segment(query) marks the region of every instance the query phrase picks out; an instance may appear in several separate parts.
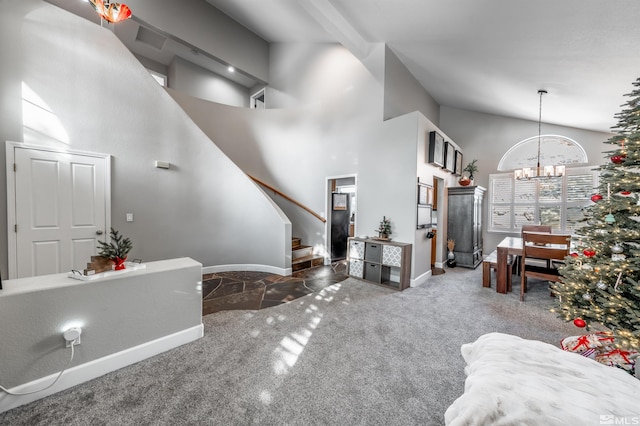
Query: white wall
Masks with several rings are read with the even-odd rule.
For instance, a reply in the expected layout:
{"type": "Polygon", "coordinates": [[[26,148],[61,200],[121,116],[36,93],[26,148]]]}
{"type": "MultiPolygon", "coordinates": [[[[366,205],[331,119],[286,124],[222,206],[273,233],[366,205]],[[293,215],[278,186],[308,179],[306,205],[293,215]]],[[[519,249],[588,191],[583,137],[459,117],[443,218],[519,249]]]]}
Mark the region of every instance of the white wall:
{"type": "MultiPolygon", "coordinates": [[[[430,272],[431,242],[425,238],[426,230],[416,231],[417,177],[428,183],[434,175],[444,178],[447,186],[456,182],[452,174],[425,163],[428,132],[438,128],[420,113],[415,112],[382,121],[383,87],[378,78],[369,72],[376,60],[384,62],[384,55],[373,54],[367,68],[344,48],[334,44],[320,44],[306,45],[293,43],[272,45],[271,70],[272,80],[267,92],[267,102],[272,109],[262,110],[238,109],[197,99],[176,91],[168,91],[203,130],[241,169],[278,189],[317,212],[327,213],[325,186],[327,177],[357,175],[358,197],[355,234],[359,236],[373,236],[383,215],[391,219],[394,240],[414,244],[413,278],[427,279],[430,272]]],[[[274,196],[275,200],[293,221],[293,235],[301,237],[304,244],[324,247],[326,230],[323,224],[286,200],[274,196]]]]}
{"type": "MultiPolygon", "coordinates": [[[[464,156],[464,165],[473,159],[478,159],[479,172],[474,175],[476,185],[488,187],[489,174],[497,173],[497,167],[500,160],[506,151],[520,141],[538,134],[538,122],[480,113],[446,107],[441,107],[440,122],[442,128],[456,141],[461,145],[464,156]]],[[[542,123],[542,133],[549,134],[556,134],[566,136],[578,142],[586,151],[589,159],[589,165],[598,165],[603,163],[605,157],[602,152],[608,149],[603,142],[609,138],[611,134],[542,123]]],[[[500,233],[487,233],[485,225],[484,240],[484,253],[489,253],[508,234],[500,233]]],[[[485,200],[484,207],[483,223],[487,224],[489,200],[485,200]]]]}
{"type": "Polygon", "coordinates": [[[168,68],[168,73],[169,87],[181,92],[210,101],[237,107],[249,107],[249,90],[241,85],[180,58],[176,57],[172,62],[168,68]]]}
{"type": "MultiPolygon", "coordinates": [[[[381,136],[382,88],[356,58],[339,45],[329,44],[304,45],[294,44],[273,44],[271,63],[271,82],[265,98],[270,109],[262,110],[240,109],[193,99],[176,92],[170,92],[194,120],[241,169],[271,185],[322,215],[327,213],[325,187],[328,176],[358,175],[358,186],[368,186],[367,171],[374,169],[386,161],[382,156],[370,162],[363,159],[372,143],[381,136]]],[[[302,238],[304,244],[315,246],[325,244],[325,230],[322,222],[278,196],[273,197],[293,223],[293,235],[302,238]]],[[[362,217],[356,224],[371,232],[375,227],[362,217]]],[[[382,219],[382,208],[374,214],[382,219]]],[[[358,194],[358,205],[363,200],[358,194]]]]}
{"type": "Polygon", "coordinates": [[[70,359],[70,349],[65,349],[64,331],[72,327],[81,327],[80,345],[75,347],[73,362],[60,381],[46,391],[26,396],[12,396],[0,391],[0,412],[38,399],[202,337],[202,265],[190,258],[145,263],[145,269],[129,273],[124,272],[94,281],[82,281],[68,278],[66,273],[4,281],[4,288],[0,293],[0,310],[2,317],[0,324],[0,384],[8,389],[25,385],[11,391],[23,393],[40,390],[53,383],[55,374],[61,370],[70,359]]]}
{"type": "Polygon", "coordinates": [[[385,63],[384,83],[385,87],[384,96],[384,120],[416,111],[420,112],[438,126],[439,120],[439,106],[435,101],[424,89],[390,48],[385,45],[385,63]]]}
{"type": "MultiPolygon", "coordinates": [[[[373,236],[383,215],[392,219],[393,240],[414,243],[416,216],[416,174],[417,114],[409,114],[384,122],[381,117],[383,98],[382,85],[358,60],[343,47],[333,44],[294,44],[273,44],[271,62],[271,82],[267,96],[267,104],[280,109],[255,110],[237,109],[192,98],[178,92],[170,91],[187,112],[224,152],[245,171],[268,183],[317,212],[327,213],[325,186],[327,177],[357,175],[358,199],[355,234],[373,236]]],[[[293,224],[293,234],[302,238],[304,244],[324,247],[326,230],[322,223],[292,204],[274,196],[293,224]]]]}
{"type": "MultiPolygon", "coordinates": [[[[438,203],[437,218],[437,224],[434,228],[437,234],[436,240],[438,244],[436,262],[445,262],[446,249],[447,221],[447,204],[446,200],[447,188],[457,185],[457,177],[442,168],[428,164],[429,133],[436,130],[444,137],[446,141],[451,142],[458,150],[460,146],[432,122],[421,114],[417,112],[417,156],[416,160],[417,166],[417,175],[422,183],[432,184],[434,178],[442,179],[442,183],[438,189],[438,194],[441,198],[438,203]]],[[[415,240],[414,247],[415,252],[414,278],[420,282],[420,278],[430,273],[431,263],[431,240],[426,238],[427,229],[415,230],[415,240]]],[[[417,193],[415,199],[417,200],[417,193]]]]}
{"type": "Polygon", "coordinates": [[[187,42],[196,47],[211,53],[222,62],[230,65],[264,82],[268,82],[269,52],[269,44],[264,40],[241,25],[223,13],[212,7],[203,0],[127,0],[127,4],[132,10],[136,18],[144,22],[150,23],[153,27],[187,42]]]}
{"type": "MultiPolygon", "coordinates": [[[[30,142],[65,149],[108,153],[112,155],[112,225],[134,241],[131,256],[147,261],[189,256],[207,266],[247,264],[262,265],[266,270],[283,271],[290,266],[285,262],[290,253],[290,223],[272,203],[195,125],[110,31],[38,0],[0,2],[0,91],[2,98],[0,114],[0,140],[22,141],[28,136],[30,142]],[[25,126],[31,118],[22,115],[22,83],[27,84],[42,100],[64,132],[55,139],[45,130],[35,132],[25,126]],[[171,170],[154,169],[154,160],[170,161],[171,170]],[[125,222],[125,213],[134,213],[135,223],[125,222]]],[[[7,241],[5,153],[2,148],[0,167],[0,241],[7,241]]],[[[7,246],[0,243],[2,275],[7,277],[7,246]]]]}

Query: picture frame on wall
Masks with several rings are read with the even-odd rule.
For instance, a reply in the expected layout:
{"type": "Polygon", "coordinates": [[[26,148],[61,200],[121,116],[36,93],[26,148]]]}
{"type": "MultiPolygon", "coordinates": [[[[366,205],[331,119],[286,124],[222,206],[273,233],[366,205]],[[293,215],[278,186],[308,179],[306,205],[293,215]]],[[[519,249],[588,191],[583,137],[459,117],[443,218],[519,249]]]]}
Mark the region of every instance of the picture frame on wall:
{"type": "Polygon", "coordinates": [[[434,130],[429,133],[428,161],[428,163],[441,167],[444,167],[445,144],[444,137],[434,130]]]}
{"type": "Polygon", "coordinates": [[[333,198],[332,202],[333,206],[333,210],[338,211],[343,210],[347,210],[347,198],[348,194],[344,193],[334,193],[332,194],[333,198]]]}
{"type": "Polygon", "coordinates": [[[444,166],[443,168],[452,173],[456,172],[455,171],[455,148],[451,142],[445,142],[445,153],[444,166]]]}
{"type": "Polygon", "coordinates": [[[432,227],[432,205],[417,205],[417,229],[430,228],[432,227]]]}
{"type": "Polygon", "coordinates": [[[418,205],[433,205],[433,187],[427,184],[418,182],[418,205]]]}
{"type": "Polygon", "coordinates": [[[460,151],[456,150],[455,153],[455,167],[454,174],[458,176],[462,176],[462,169],[463,155],[460,151]]]}

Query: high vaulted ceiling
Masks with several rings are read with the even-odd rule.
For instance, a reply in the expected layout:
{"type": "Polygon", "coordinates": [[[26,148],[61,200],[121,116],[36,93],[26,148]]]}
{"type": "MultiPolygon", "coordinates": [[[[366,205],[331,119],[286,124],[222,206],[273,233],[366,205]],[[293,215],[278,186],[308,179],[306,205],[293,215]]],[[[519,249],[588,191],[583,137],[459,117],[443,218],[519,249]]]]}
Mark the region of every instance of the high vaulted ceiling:
{"type": "Polygon", "coordinates": [[[370,0],[206,0],[269,42],[321,42],[342,41],[340,34],[355,34],[368,43],[386,43],[440,105],[538,121],[539,107],[538,89],[546,89],[549,93],[543,98],[542,121],[551,123],[606,132],[618,121],[613,118],[626,99],[623,95],[632,91],[632,84],[640,75],[640,2],[635,0],[370,0]],[[333,21],[334,26],[317,23],[318,11],[333,21]]]}
{"type": "MultiPolygon", "coordinates": [[[[619,112],[635,80],[640,77],[640,0],[300,0],[205,0],[269,42],[341,42],[361,59],[367,55],[373,43],[386,43],[416,78],[440,105],[537,121],[539,112],[539,88],[549,91],[543,98],[542,122],[607,132],[617,122],[613,115],[619,112]]],[[[65,0],[47,0],[66,8],[72,3],[65,0]]],[[[239,82],[250,88],[250,82],[239,82]]],[[[151,58],[165,63],[162,58],[151,58]]]]}

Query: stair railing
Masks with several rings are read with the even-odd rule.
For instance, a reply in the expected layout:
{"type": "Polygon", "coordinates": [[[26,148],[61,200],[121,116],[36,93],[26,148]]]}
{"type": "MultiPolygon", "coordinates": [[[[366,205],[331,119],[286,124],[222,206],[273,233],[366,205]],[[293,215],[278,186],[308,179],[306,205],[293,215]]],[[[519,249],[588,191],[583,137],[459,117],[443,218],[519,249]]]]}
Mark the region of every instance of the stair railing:
{"type": "Polygon", "coordinates": [[[321,221],[321,222],[326,223],[326,219],[321,216],[306,206],[302,204],[290,197],[278,190],[266,183],[250,175],[248,175],[251,179],[260,185],[272,191],[278,195],[291,202],[295,205],[303,209],[321,221]]]}

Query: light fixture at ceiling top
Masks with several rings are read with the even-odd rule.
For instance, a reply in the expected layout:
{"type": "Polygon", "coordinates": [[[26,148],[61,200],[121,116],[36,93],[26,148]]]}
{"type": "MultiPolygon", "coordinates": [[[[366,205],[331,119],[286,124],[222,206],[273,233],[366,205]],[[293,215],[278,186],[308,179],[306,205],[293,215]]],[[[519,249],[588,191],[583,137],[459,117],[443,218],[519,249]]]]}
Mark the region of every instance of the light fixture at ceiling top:
{"type": "Polygon", "coordinates": [[[100,0],[89,0],[90,3],[101,17],[103,19],[111,23],[119,22],[131,18],[132,13],[129,7],[125,4],[100,0]]]}
{"type": "Polygon", "coordinates": [[[548,92],[542,89],[537,91],[540,97],[539,106],[538,137],[537,152],[537,164],[536,168],[525,167],[514,171],[514,177],[518,180],[524,180],[544,178],[560,177],[564,175],[565,171],[565,166],[561,165],[549,165],[541,166],[540,162],[541,142],[541,123],[542,101],[542,96],[548,92]]]}

